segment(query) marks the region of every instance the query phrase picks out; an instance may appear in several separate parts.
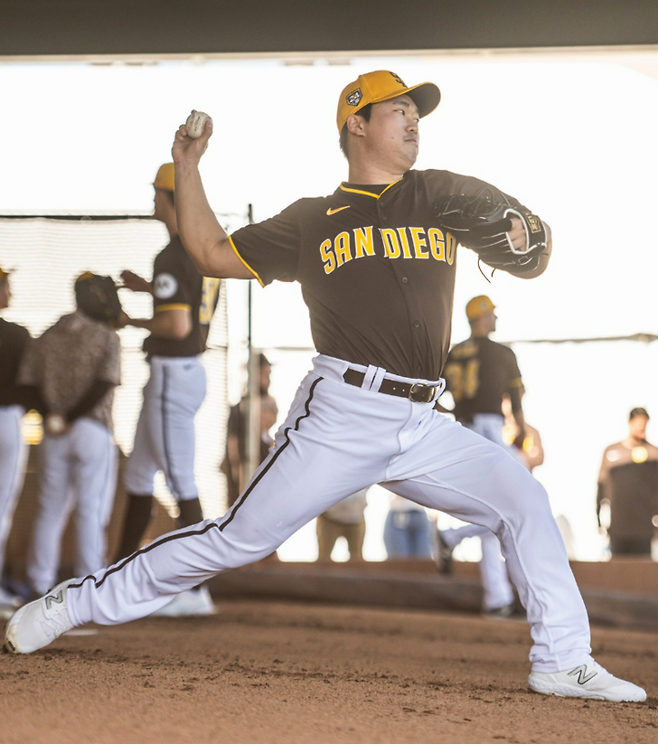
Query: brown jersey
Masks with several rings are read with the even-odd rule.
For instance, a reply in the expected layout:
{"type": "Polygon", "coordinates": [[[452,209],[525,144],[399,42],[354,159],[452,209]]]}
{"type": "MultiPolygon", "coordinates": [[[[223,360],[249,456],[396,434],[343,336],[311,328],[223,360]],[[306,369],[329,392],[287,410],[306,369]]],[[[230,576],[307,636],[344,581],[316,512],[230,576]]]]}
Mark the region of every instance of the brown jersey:
{"type": "Polygon", "coordinates": [[[598,479],[599,493],[597,499],[599,503],[604,499],[609,500],[611,520],[609,530],[611,537],[631,539],[644,538],[650,540],[654,531],[652,519],[658,512],[658,447],[645,442],[632,448],[622,441],[607,447],[604,452],[598,479]]]}
{"type": "Polygon", "coordinates": [[[502,415],[502,403],[504,394],[510,395],[514,409],[519,407],[521,395],[522,381],[515,354],[512,350],[485,337],[472,337],[450,349],[445,369],[446,388],[451,393],[455,403],[454,414],[458,421],[469,421],[477,413],[493,413],[502,415]]]}
{"type": "Polygon", "coordinates": [[[0,406],[21,405],[26,405],[26,395],[17,382],[19,366],[31,340],[29,332],[22,326],[0,318],[0,406]]]}
{"type": "Polygon", "coordinates": [[[153,277],[153,297],[154,313],[172,309],[187,309],[191,312],[192,330],[184,339],[174,339],[151,336],[147,337],[143,347],[146,352],[153,355],[178,357],[195,356],[202,353],[206,348],[210,322],[218,301],[220,279],[202,277],[192,260],[185,250],[179,237],[175,236],[167,246],[155,257],[153,277]]]}
{"type": "Polygon", "coordinates": [[[449,347],[456,265],[456,239],[439,227],[432,208],[439,194],[478,193],[487,187],[495,197],[500,191],[476,179],[439,170],[411,171],[378,193],[357,185],[343,184],[330,196],[299,200],[271,219],[238,230],[229,237],[238,255],[264,286],[275,280],[300,282],[309,313],[314,344],[320,353],[362,365],[374,365],[404,377],[429,380],[439,379],[449,347]]]}

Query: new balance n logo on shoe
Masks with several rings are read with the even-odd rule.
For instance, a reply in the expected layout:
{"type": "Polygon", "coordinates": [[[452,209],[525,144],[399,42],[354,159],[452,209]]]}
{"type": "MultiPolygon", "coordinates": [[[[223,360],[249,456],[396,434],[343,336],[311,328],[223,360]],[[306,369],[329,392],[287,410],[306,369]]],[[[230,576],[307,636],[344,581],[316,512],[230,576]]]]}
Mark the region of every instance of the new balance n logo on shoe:
{"type": "Polygon", "coordinates": [[[594,671],[588,674],[587,673],[587,665],[581,665],[568,672],[568,676],[577,676],[577,683],[580,685],[584,685],[596,676],[598,672],[594,671]]]}
{"type": "Polygon", "coordinates": [[[51,610],[54,605],[62,605],[64,602],[64,589],[60,589],[56,594],[52,594],[46,595],[44,599],[47,610],[51,610]]]}

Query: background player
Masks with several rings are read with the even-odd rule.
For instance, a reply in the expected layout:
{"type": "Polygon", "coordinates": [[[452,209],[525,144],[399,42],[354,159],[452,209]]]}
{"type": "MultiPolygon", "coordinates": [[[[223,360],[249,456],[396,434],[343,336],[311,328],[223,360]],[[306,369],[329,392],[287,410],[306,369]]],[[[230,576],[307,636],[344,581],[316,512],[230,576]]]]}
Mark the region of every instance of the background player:
{"type": "MultiPolygon", "coordinates": [[[[249,471],[250,467],[247,437],[247,424],[248,398],[244,395],[239,402],[231,407],[227,421],[226,443],[225,456],[220,468],[226,477],[227,487],[227,507],[232,506],[252,475],[249,471]]],[[[260,443],[259,464],[265,459],[272,444],[272,440],[269,431],[274,425],[278,416],[276,401],[269,394],[271,375],[271,364],[264,353],[260,353],[258,358],[259,364],[258,397],[250,403],[260,408],[257,417],[260,425],[260,443]]]]}
{"type": "MultiPolygon", "coordinates": [[[[167,603],[171,597],[222,570],[250,563],[269,554],[304,524],[346,496],[373,483],[383,483],[402,496],[493,530],[501,539],[508,564],[527,611],[533,638],[531,688],[540,693],[615,700],[644,700],[647,694],[635,685],[613,677],[591,659],[588,618],[543,487],[505,450],[439,414],[432,406],[444,387],[440,375],[448,351],[455,277],[456,239],[439,225],[434,208],[439,195],[486,192],[522,211],[520,203],[479,180],[443,171],[412,171],[419,150],[419,119],[435,109],[441,94],[432,82],[409,87],[394,72],[378,71],[362,75],[341,92],[336,119],[350,178],[329,197],[302,199],[271,219],[226,236],[205,196],[198,166],[213,129],[209,121],[202,136],[192,141],[181,126],[172,149],[176,167],[176,207],[181,239],[201,271],[212,276],[300,282],[309,311],[314,342],[319,353],[298,391],[286,419],[275,436],[275,447],[231,510],[223,517],[171,533],[104,571],[59,586],[45,597],[18,610],[7,627],[5,646],[12,652],[31,652],[72,628],[90,621],[111,625],[144,616],[167,603]]],[[[526,217],[505,220],[504,241],[524,258],[531,240],[526,217]]],[[[551,251],[549,234],[530,263],[510,258],[509,270],[531,278],[544,272],[551,251]]],[[[302,102],[293,100],[277,103],[279,115],[288,116],[292,133],[297,129],[302,102]]],[[[228,105],[249,106],[238,90],[228,105]]],[[[541,222],[534,216],[534,225],[545,235],[541,222]]]]}
{"type": "MultiPolygon", "coordinates": [[[[2,360],[0,367],[0,581],[3,577],[5,552],[17,499],[22,487],[27,456],[27,447],[22,436],[22,420],[25,410],[33,403],[26,397],[26,391],[18,385],[17,378],[20,363],[30,342],[30,333],[22,326],[8,321],[0,317],[0,356],[2,360]]],[[[8,618],[21,603],[20,599],[0,585],[0,619],[8,618]]],[[[0,312],[10,306],[11,293],[9,272],[0,268],[0,312]]]]}
{"type": "MultiPolygon", "coordinates": [[[[132,553],[139,547],[151,515],[154,481],[157,472],[161,470],[180,511],[178,522],[181,527],[200,522],[203,517],[194,475],[195,441],[194,418],[206,395],[206,374],[199,358],[206,346],[210,322],[218,301],[219,279],[202,277],[184,248],[178,235],[174,197],[174,163],[166,163],[159,168],[154,183],[154,218],[165,224],[171,241],[155,258],[152,283],[127,270],[121,274],[125,287],[133,291],[147,292],[153,295],[153,317],[146,319],[128,319],[127,324],[150,331],[143,345],[150,367],[150,377],[143,391],[143,403],[136,430],[133,449],[125,468],[124,481],[128,502],[121,541],[116,558],[120,559],[132,553]]],[[[207,588],[200,587],[179,597],[167,612],[179,615],[208,614],[214,610],[207,588]]]]}
{"type": "MultiPolygon", "coordinates": [[[[496,329],[495,306],[489,297],[483,295],[472,298],[466,305],[466,315],[471,328],[471,335],[467,340],[454,346],[450,351],[444,371],[447,389],[452,395],[454,402],[453,414],[458,422],[502,447],[508,447],[503,438],[504,417],[503,404],[505,396],[509,399],[511,412],[517,427],[513,443],[520,449],[525,438],[525,424],[521,401],[523,389],[521,375],[514,352],[509,348],[493,341],[489,337],[496,329]]],[[[451,564],[451,553],[465,538],[480,537],[482,550],[480,569],[483,588],[483,615],[493,618],[512,616],[515,609],[515,596],[502,557],[498,540],[492,532],[479,525],[467,525],[438,532],[438,554],[440,571],[447,572],[451,564]]]]}
{"type": "Polygon", "coordinates": [[[115,387],[120,384],[120,341],[116,331],[88,314],[82,301],[87,283],[94,280],[94,275],[86,271],[75,282],[77,308],[75,312],[64,315],[35,341],[25,355],[19,373],[21,383],[35,389],[39,410],[44,419],[44,435],[40,447],[39,491],[37,508],[27,563],[27,573],[31,588],[39,595],[47,591],[57,582],[60,558],[61,539],[71,511],[75,513],[76,536],[74,569],[77,575],[92,573],[107,564],[105,531],[111,511],[116,485],[118,451],[113,439],[112,407],[115,387]]]}
{"type": "Polygon", "coordinates": [[[610,511],[608,530],[611,555],[638,555],[651,556],[652,541],[655,531],[653,520],[658,513],[658,448],[647,441],[646,432],[649,416],[645,408],[632,408],[629,415],[628,436],[622,441],[609,445],[604,451],[598,479],[597,500],[597,518],[599,526],[602,530],[602,506],[608,506],[610,511]]]}

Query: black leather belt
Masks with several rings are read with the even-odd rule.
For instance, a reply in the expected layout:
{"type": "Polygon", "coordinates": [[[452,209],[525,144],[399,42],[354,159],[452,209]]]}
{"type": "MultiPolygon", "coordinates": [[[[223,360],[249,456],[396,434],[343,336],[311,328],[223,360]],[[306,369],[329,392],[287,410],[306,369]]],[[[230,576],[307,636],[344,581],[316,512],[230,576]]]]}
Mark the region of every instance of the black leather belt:
{"type": "MultiPolygon", "coordinates": [[[[415,402],[429,403],[436,399],[440,386],[433,386],[422,383],[405,383],[384,378],[381,383],[378,392],[399,397],[407,398],[415,402]]],[[[361,387],[366,374],[353,369],[349,369],[342,375],[346,383],[354,386],[361,387]]]]}

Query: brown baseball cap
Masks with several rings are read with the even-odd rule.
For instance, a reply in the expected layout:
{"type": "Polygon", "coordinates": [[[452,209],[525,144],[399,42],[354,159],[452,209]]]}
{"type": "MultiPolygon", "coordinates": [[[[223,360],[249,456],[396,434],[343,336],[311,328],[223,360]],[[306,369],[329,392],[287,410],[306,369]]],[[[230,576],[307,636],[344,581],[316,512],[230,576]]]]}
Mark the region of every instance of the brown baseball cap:
{"type": "Polygon", "coordinates": [[[412,86],[407,86],[398,75],[393,72],[385,70],[381,70],[362,74],[356,80],[345,87],[340,96],[337,111],[337,125],[340,132],[345,124],[349,115],[354,114],[369,104],[382,102],[405,94],[410,96],[416,105],[421,118],[429,114],[438,106],[441,96],[439,88],[433,83],[427,82],[412,86]]]}

